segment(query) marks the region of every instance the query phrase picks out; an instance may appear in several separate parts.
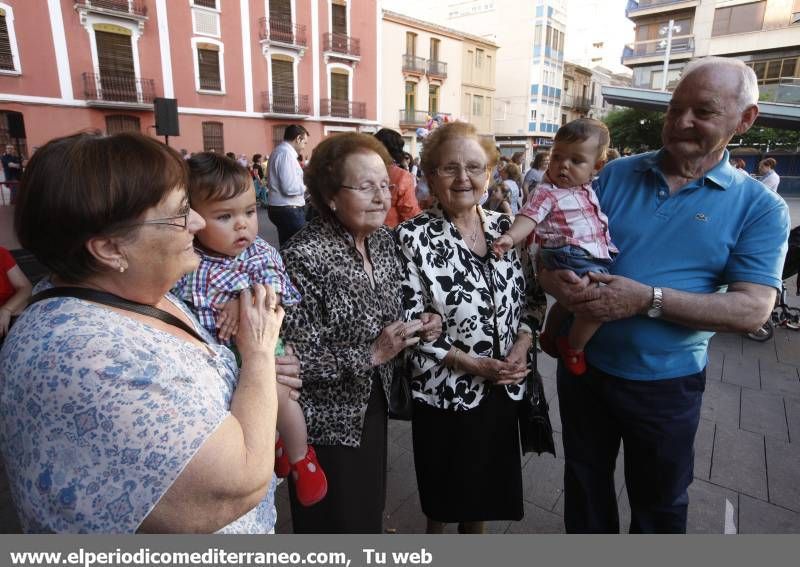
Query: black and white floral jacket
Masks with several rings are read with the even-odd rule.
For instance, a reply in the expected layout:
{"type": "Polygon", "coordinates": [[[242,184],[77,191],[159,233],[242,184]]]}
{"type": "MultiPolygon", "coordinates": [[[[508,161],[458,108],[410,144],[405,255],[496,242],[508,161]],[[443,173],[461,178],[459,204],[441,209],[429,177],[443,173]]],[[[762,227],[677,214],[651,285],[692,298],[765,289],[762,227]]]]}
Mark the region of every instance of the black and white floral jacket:
{"type": "MultiPolygon", "coordinates": [[[[458,411],[473,409],[479,405],[489,387],[482,378],[445,367],[443,360],[453,345],[471,356],[493,357],[495,332],[498,339],[501,357],[507,355],[516,339],[521,321],[535,331],[543,319],[546,306],[545,296],[533,278],[529,261],[522,262],[517,250],[513,249],[500,259],[491,258],[486,265],[469,248],[456,227],[437,204],[430,209],[399,225],[396,230],[400,250],[407,262],[407,273],[403,288],[403,301],[407,319],[417,318],[424,311],[438,313],[443,320],[443,333],[434,343],[419,343],[410,356],[412,371],[412,396],[432,406],[458,411]]],[[[489,250],[494,239],[510,229],[511,221],[507,215],[478,209],[489,250]]],[[[522,399],[522,388],[519,384],[504,387],[511,399],[522,399]]]]}

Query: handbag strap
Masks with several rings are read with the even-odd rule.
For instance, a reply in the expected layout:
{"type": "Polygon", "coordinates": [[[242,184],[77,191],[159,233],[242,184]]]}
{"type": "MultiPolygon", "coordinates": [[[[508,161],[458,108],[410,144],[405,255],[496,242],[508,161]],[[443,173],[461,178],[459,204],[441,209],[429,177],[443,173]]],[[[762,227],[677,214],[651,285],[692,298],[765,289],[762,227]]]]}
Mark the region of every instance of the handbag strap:
{"type": "Polygon", "coordinates": [[[31,298],[28,305],[47,299],[58,297],[70,297],[102,304],[134,312],[157,319],[172,326],[177,327],[203,343],[208,343],[197,331],[172,314],[153,306],[131,301],[110,293],[92,289],[79,287],[54,287],[40,292],[31,298]]]}

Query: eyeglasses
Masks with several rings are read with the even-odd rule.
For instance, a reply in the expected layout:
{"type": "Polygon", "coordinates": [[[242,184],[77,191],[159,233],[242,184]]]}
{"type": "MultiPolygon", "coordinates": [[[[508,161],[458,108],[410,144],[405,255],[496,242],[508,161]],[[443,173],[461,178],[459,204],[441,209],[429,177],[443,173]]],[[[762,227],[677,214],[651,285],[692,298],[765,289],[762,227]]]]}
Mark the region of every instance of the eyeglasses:
{"type": "Polygon", "coordinates": [[[443,178],[450,178],[458,176],[464,170],[469,178],[476,178],[486,174],[488,166],[474,163],[463,165],[455,163],[452,163],[437,167],[433,170],[436,175],[443,178]]]}
{"type": "Polygon", "coordinates": [[[377,191],[386,192],[393,192],[397,186],[393,184],[382,183],[379,185],[368,183],[358,186],[341,185],[342,188],[346,188],[356,192],[357,194],[367,196],[365,195],[373,194],[377,191]]]}
{"type": "Polygon", "coordinates": [[[171,217],[155,219],[151,219],[125,225],[122,228],[134,227],[144,225],[166,225],[176,227],[185,230],[188,225],[188,218],[191,213],[191,210],[183,214],[171,217]]]}

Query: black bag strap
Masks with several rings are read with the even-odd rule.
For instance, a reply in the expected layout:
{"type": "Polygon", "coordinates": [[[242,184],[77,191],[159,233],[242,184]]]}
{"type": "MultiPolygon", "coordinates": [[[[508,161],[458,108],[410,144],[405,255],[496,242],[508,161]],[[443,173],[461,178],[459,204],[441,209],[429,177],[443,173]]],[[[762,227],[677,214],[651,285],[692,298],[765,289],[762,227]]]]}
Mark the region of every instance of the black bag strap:
{"type": "Polygon", "coordinates": [[[71,297],[107,305],[134,312],[157,319],[182,330],[203,343],[208,343],[197,331],[175,316],[161,309],[149,305],[131,301],[110,293],[92,289],[79,287],[54,287],[40,292],[31,298],[28,305],[47,299],[58,297],[71,297]]]}

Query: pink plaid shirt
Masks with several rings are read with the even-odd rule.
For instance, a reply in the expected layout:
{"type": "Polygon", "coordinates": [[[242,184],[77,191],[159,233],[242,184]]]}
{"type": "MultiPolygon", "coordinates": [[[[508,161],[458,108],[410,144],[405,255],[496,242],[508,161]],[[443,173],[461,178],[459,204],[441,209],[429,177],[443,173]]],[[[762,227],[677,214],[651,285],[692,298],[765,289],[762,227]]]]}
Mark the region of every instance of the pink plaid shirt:
{"type": "Polygon", "coordinates": [[[558,248],[569,245],[581,247],[591,254],[594,258],[610,259],[612,252],[618,252],[617,248],[613,245],[608,228],[608,220],[605,214],[601,212],[597,197],[590,183],[570,188],[560,188],[544,180],[536,188],[532,196],[519,212],[537,223],[535,230],[536,239],[542,248],[558,248]]]}

